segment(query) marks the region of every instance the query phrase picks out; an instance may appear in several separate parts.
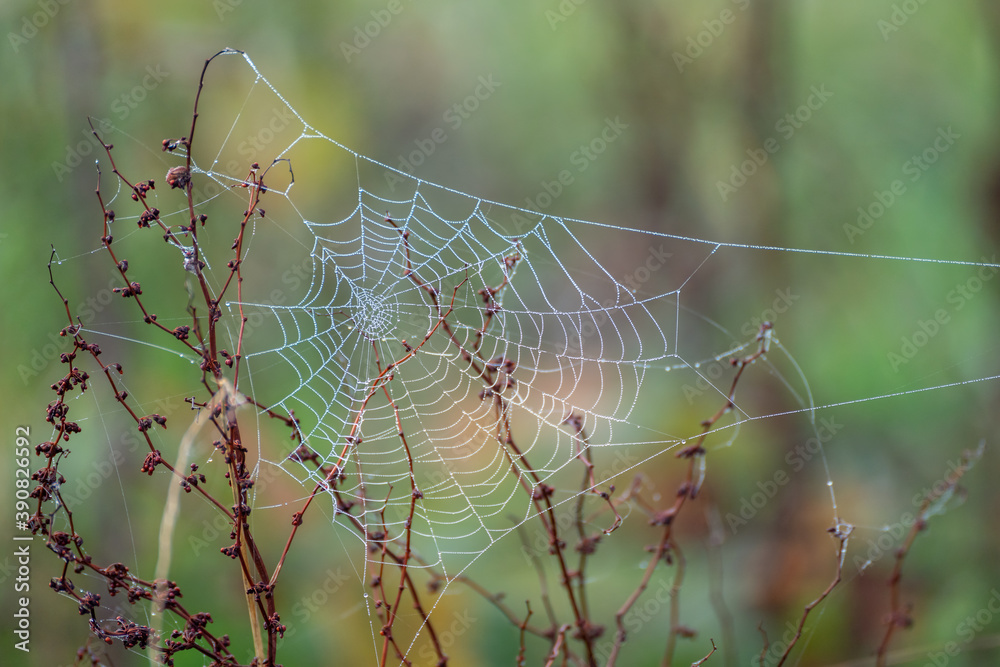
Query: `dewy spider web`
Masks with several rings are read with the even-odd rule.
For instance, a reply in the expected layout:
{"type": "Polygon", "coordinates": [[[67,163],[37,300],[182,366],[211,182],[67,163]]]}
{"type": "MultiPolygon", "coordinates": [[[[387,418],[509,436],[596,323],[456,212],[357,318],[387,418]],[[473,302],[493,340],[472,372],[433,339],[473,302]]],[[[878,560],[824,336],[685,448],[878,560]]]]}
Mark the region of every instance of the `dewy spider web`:
{"type": "MultiPolygon", "coordinates": [[[[690,381],[703,380],[716,404],[727,397],[729,376],[717,380],[701,370],[712,363],[753,352],[759,343],[753,334],[707,349],[686,339],[695,329],[714,329],[684,303],[685,286],[721,253],[777,251],[913,263],[998,268],[994,263],[891,257],[714,242],[541,214],[488,201],[410,176],[344,147],[309,124],[242,53],[231,52],[244,62],[251,80],[207,81],[200,138],[193,147],[195,193],[200,211],[232,197],[252,158],[260,162],[267,186],[244,266],[288,266],[279,289],[247,280],[242,302],[228,302],[231,314],[248,318],[243,347],[246,375],[240,388],[260,403],[299,418],[304,440],[328,470],[335,465],[342,475],[336,489],[370,534],[397,544],[409,532],[416,561],[410,567],[432,569],[445,586],[536,514],[530,492],[542,482],[556,488],[555,504],[575,503],[580,497],[583,451],[619,456],[617,467],[597,466],[593,490],[627,487],[629,470],[684,445],[699,432],[693,428],[677,433],[666,419],[643,424],[638,417],[663,413],[663,406],[683,405],[690,381]],[[615,246],[650,254],[671,268],[637,289],[615,272],[615,246]],[[214,122],[212,107],[241,95],[245,102],[234,120],[214,122]],[[337,196],[346,179],[358,184],[351,198],[337,196]],[[680,372],[689,384],[667,381],[680,372]]],[[[740,424],[800,412],[811,419],[817,409],[997,379],[992,374],[815,406],[808,383],[775,334],[762,330],[773,352],[762,364],[788,389],[794,407],[763,413],[736,398],[730,420],[718,426],[730,444],[740,424]]],[[[297,478],[305,490],[328,485],[326,473],[262,448],[259,464],[297,478]]],[[[833,520],[840,519],[831,475],[821,451],[833,520]]],[[[355,532],[354,536],[371,565],[380,554],[355,532]]],[[[184,220],[186,209],[172,204],[163,220],[184,220]]],[[[614,517],[607,511],[600,528],[610,528],[614,517]]],[[[232,327],[231,349],[235,349],[239,329],[232,327]]],[[[333,511],[333,522],[344,523],[344,513],[333,511]]]]}

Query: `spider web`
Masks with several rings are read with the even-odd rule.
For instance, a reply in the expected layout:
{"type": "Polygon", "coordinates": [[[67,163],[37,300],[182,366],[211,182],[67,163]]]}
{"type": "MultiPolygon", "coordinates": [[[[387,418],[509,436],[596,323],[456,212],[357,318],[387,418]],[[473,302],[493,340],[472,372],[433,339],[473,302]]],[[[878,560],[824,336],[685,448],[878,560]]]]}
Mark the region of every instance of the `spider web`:
{"type": "MultiPolygon", "coordinates": [[[[701,433],[689,417],[682,426],[663,411],[690,404],[691,386],[709,387],[697,405],[719,405],[726,401],[731,377],[709,374],[709,369],[758,349],[757,330],[736,336],[692,308],[686,297],[700,277],[733,253],[789,252],[825,258],[919,266],[999,268],[996,263],[872,255],[718,242],[548,215],[481,199],[401,172],[341,145],[305,120],[243,53],[234,52],[238,75],[219,81],[210,67],[193,159],[198,210],[220,210],[241,196],[249,161],[259,160],[267,188],[249,240],[242,297],[227,304],[234,323],[245,316],[243,392],[277,411],[296,415],[305,441],[327,470],[334,465],[343,473],[336,489],[368,532],[399,547],[409,527],[416,567],[442,574],[444,588],[536,515],[530,491],[542,483],[555,487],[555,504],[574,503],[592,489],[580,490],[584,451],[599,457],[593,488],[625,487],[631,470],[676,451],[701,433]],[[636,285],[617,266],[656,266],[654,278],[636,285]],[[255,264],[281,277],[280,285],[254,279],[255,264]]],[[[932,381],[817,404],[803,372],[782,344],[780,328],[762,333],[771,347],[760,368],[788,393],[779,410],[738,395],[713,447],[730,446],[741,425],[798,413],[815,428],[815,413],[828,408],[996,380],[998,376],[983,372],[946,382],[932,381]]],[[[259,499],[255,511],[297,508],[313,487],[329,488],[326,474],[277,450],[261,449],[258,474],[294,478],[303,490],[301,497],[271,507],[259,499]]],[[[380,555],[358,532],[340,531],[372,567],[380,555]]],[[[840,518],[833,477],[820,446],[832,520],[840,518]]],[[[206,270],[220,286],[228,274],[221,253],[206,270]]],[[[185,207],[162,205],[166,224],[186,219],[185,207]]],[[[326,513],[334,524],[348,523],[332,499],[326,513]]],[[[240,328],[230,324],[230,350],[236,349],[240,328]]],[[[380,624],[368,599],[373,639],[380,624]]]]}
{"type": "MultiPolygon", "coordinates": [[[[331,215],[329,201],[316,214],[300,209],[294,196],[295,181],[290,170],[280,191],[265,177],[271,196],[286,198],[290,220],[306,232],[296,237],[309,258],[302,295],[289,306],[252,300],[229,304],[258,324],[253,335],[275,343],[261,350],[251,343],[245,356],[251,383],[258,399],[300,418],[306,443],[323,454],[323,464],[340,466],[347,478],[338,485],[343,498],[360,505],[368,531],[401,536],[411,500],[411,472],[420,494],[412,532],[421,560],[450,578],[462,573],[476,558],[534,514],[531,498],[521,486],[553,481],[570,468],[575,486],[582,448],[635,444],[652,456],[684,441],[681,437],[632,423],[647,376],[685,363],[677,354],[680,283],[663,293],[635,293],[620,282],[579,239],[586,223],[554,218],[493,203],[398,173],[335,142],[307,123],[247,60],[256,77],[245,108],[273,108],[254,96],[258,89],[277,98],[294,116],[288,146],[274,152],[274,159],[300,166],[303,154],[319,151],[325,164],[352,163],[358,185],[349,207],[341,202],[342,216],[331,215]],[[262,387],[287,386],[276,396],[260,397],[262,387]],[[508,408],[499,410],[492,394],[502,395],[508,408]],[[534,479],[519,457],[532,461],[534,479]]],[[[196,169],[225,189],[241,181],[218,170],[231,146],[223,144],[212,163],[196,169]]],[[[323,475],[303,466],[303,484],[324,484],[323,475]]],[[[690,251],[704,260],[718,247],[694,243],[690,251]]],[[[243,137],[242,114],[228,135],[243,137]]],[[[254,244],[269,234],[264,224],[255,231],[254,244]]],[[[287,468],[290,463],[275,459],[264,464],[287,468]]]]}

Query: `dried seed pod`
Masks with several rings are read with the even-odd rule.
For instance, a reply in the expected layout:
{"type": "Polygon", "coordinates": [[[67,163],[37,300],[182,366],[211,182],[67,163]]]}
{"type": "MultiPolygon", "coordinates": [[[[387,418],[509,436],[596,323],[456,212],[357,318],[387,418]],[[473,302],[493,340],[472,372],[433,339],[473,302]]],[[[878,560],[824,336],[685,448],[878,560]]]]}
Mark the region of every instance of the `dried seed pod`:
{"type": "Polygon", "coordinates": [[[167,173],[165,179],[168,184],[173,188],[185,188],[190,181],[190,174],[189,169],[185,166],[178,166],[170,169],[167,173]]]}

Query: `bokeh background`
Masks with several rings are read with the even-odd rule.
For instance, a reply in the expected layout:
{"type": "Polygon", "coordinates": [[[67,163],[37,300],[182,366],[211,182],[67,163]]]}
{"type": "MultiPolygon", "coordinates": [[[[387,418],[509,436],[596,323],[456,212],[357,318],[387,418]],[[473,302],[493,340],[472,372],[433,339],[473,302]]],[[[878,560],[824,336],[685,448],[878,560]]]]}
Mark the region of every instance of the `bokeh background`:
{"type": "MultiPolygon", "coordinates": [[[[411,163],[415,176],[479,196],[569,217],[722,242],[995,264],[1000,218],[1000,9],[991,1],[828,3],[773,0],[695,3],[637,1],[273,3],[245,0],[156,3],[7,0],[0,9],[0,152],[3,383],[4,443],[13,446],[15,425],[30,425],[33,443],[48,438],[43,414],[61,367],[46,350],[65,321],[45,271],[51,244],[65,260],[55,273],[72,304],[100,297],[112,277],[98,253],[95,157],[86,118],[111,119],[119,158],[143,178],[162,178],[161,139],[185,134],[203,60],[225,46],[243,49],[297,110],[323,133],[376,160],[397,167],[440,127],[446,139],[411,163]],[[613,118],[628,127],[581,171],[571,157],[613,118]],[[448,112],[485,81],[498,83],[456,124],[448,112]],[[565,169],[574,177],[550,203],[538,197],[565,169]]],[[[676,528],[688,563],[680,620],[698,633],[680,644],[675,664],[689,664],[706,653],[710,636],[721,646],[707,664],[748,665],[761,650],[760,622],[776,642],[835,571],[828,479],[834,480],[841,516],[856,526],[841,584],[815,614],[793,661],[806,665],[868,665],[881,636],[889,603],[886,582],[904,518],[915,513],[920,494],[947,475],[964,450],[985,442],[983,460],[962,480],[968,496],[931,520],[906,562],[903,590],[915,624],[895,637],[890,664],[985,665],[1000,659],[997,456],[999,282],[994,268],[722,248],[683,292],[685,359],[705,360],[751,338],[760,319],[772,318],[787,359],[742,380],[751,414],[773,414],[808,406],[800,371],[817,405],[839,405],[815,413],[836,426],[824,443],[829,473],[815,456],[800,471],[801,447],[814,435],[806,413],[752,422],[732,441],[713,439],[705,491],[676,528]],[[789,477],[742,525],[726,522],[783,472],[789,477]],[[880,400],[872,397],[982,379],[978,382],[880,400]],[[942,310],[947,317],[925,338],[918,332],[942,310]],[[910,341],[914,355],[894,362],[910,341]]],[[[320,524],[290,570],[283,619],[297,628],[280,655],[285,665],[373,663],[361,577],[346,556],[358,543],[320,524]]],[[[136,479],[138,462],[111,415],[76,445],[70,462],[90,484],[75,487],[90,548],[150,567],[165,484],[136,479]]],[[[87,622],[46,586],[61,564],[36,541],[31,564],[32,652],[19,653],[5,630],[0,663],[68,666],[88,640],[87,622]]],[[[244,608],[223,593],[239,585],[218,555],[212,513],[193,506],[173,566],[194,607],[212,606],[219,629],[245,645],[244,608]]],[[[452,664],[514,665],[518,631],[487,603],[454,585],[436,613],[453,633],[452,664]]],[[[591,566],[605,624],[641,575],[644,545],[656,540],[638,504],[618,539],[610,541],[591,566]]],[[[111,349],[137,375],[136,390],[179,415],[188,375],[167,357],[124,342],[111,349]]],[[[519,612],[529,594],[540,611],[536,573],[513,540],[497,547],[479,574],[519,612]]],[[[620,664],[658,664],[667,632],[666,567],[647,596],[620,664]]],[[[633,417],[672,433],[694,433],[720,402],[689,374],[690,392],[633,417]]],[[[354,191],[353,171],[317,160],[296,167],[325,185],[301,186],[312,206],[354,191]]],[[[682,471],[668,453],[641,470],[650,504],[672,495],[682,471]]],[[[0,556],[0,609],[7,629],[14,607],[13,516],[0,522],[7,547],[0,556]]],[[[186,300],[173,257],[159,257],[150,244],[149,271],[186,300]]],[[[689,257],[639,287],[656,295],[692,271],[689,257]]],[[[642,243],[613,254],[618,276],[634,275],[647,249],[642,243]]],[[[4,506],[15,496],[12,446],[0,462],[4,506]]],[[[128,334],[135,315],[113,303],[99,314],[128,334]]],[[[232,117],[241,107],[220,77],[215,100],[232,117]]],[[[625,237],[596,229],[583,243],[608,250],[625,237]]],[[[109,650],[114,665],[143,664],[144,655],[109,650]]],[[[529,639],[529,664],[542,664],[546,645],[529,639]]],[[[274,281],[292,265],[277,249],[274,281]]],[[[638,469],[616,480],[625,489],[638,469]]]]}

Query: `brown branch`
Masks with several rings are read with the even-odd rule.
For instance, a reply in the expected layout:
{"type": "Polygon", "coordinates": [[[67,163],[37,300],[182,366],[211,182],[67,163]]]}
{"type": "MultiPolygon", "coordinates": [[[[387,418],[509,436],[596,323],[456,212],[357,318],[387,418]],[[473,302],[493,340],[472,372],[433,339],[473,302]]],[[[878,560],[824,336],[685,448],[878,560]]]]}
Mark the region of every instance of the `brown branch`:
{"type": "Polygon", "coordinates": [[[929,511],[935,503],[947,500],[956,490],[961,479],[982,454],[985,443],[981,443],[977,451],[964,451],[961,463],[948,474],[943,485],[937,485],[929,491],[923,500],[916,517],[901,547],[896,550],[893,570],[889,578],[890,594],[890,611],[886,623],[886,631],[876,653],[876,667],[883,667],[886,663],[888,649],[892,636],[897,628],[908,628],[914,623],[901,601],[900,585],[903,564],[918,534],[925,529],[930,515],[929,511]]]}
{"type": "Polygon", "coordinates": [[[696,662],[692,663],[691,667],[699,667],[705,663],[717,650],[714,639],[710,639],[712,647],[711,651],[707,655],[696,662]]]}
{"type": "Polygon", "coordinates": [[[788,658],[801,636],[808,617],[812,610],[824,600],[842,580],[843,563],[845,558],[848,541],[853,528],[851,525],[836,520],[835,525],[828,530],[834,538],[838,540],[837,565],[835,576],[826,589],[815,599],[804,607],[794,634],[777,663],[776,667],[781,667],[788,658]]]}

